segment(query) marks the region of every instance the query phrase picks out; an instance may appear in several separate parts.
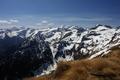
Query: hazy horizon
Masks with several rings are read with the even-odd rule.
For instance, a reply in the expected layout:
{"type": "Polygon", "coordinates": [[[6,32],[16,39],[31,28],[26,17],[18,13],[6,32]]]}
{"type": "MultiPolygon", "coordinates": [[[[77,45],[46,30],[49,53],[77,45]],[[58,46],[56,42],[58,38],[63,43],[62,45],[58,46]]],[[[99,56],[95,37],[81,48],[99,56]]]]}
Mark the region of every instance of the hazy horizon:
{"type": "Polygon", "coordinates": [[[120,15],[120,9],[119,11],[120,5],[120,1],[118,0],[91,0],[93,1],[87,0],[49,0],[0,0],[0,24],[9,24],[13,23],[18,25],[27,26],[32,26],[37,25],[42,26],[46,24],[47,25],[76,25],[84,27],[89,27],[93,26],[97,24],[104,24],[116,26],[119,26],[120,20],[119,21],[120,15]]]}

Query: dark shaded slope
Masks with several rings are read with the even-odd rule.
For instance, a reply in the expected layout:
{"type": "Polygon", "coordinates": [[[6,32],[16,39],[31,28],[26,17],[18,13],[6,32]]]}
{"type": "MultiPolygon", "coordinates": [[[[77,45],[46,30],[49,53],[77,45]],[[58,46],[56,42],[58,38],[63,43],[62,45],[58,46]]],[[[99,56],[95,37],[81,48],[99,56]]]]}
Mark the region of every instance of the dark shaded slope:
{"type": "MultiPolygon", "coordinates": [[[[48,66],[53,63],[53,60],[51,51],[47,42],[44,41],[44,36],[39,33],[34,36],[35,37],[30,37],[28,38],[24,41],[18,46],[17,45],[9,47],[11,48],[7,50],[5,54],[7,54],[4,58],[0,58],[2,59],[0,60],[2,64],[0,66],[0,79],[3,80],[13,80],[22,79],[24,77],[29,76],[33,76],[35,71],[40,67],[42,66],[47,64],[47,66],[48,66]]],[[[41,69],[41,72],[44,68],[43,66],[41,69]]]]}

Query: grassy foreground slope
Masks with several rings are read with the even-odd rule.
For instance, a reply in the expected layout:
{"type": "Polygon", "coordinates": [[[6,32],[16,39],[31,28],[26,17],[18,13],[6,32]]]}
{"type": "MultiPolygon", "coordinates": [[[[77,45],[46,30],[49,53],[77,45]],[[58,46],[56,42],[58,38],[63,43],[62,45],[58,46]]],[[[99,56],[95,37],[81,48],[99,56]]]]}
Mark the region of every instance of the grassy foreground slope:
{"type": "Polygon", "coordinates": [[[120,80],[120,47],[116,46],[118,47],[115,47],[111,48],[111,52],[108,54],[104,56],[95,58],[91,60],[86,59],[73,61],[67,62],[60,62],[58,65],[57,69],[52,73],[48,75],[39,77],[35,77],[26,79],[24,80],[120,80]]]}

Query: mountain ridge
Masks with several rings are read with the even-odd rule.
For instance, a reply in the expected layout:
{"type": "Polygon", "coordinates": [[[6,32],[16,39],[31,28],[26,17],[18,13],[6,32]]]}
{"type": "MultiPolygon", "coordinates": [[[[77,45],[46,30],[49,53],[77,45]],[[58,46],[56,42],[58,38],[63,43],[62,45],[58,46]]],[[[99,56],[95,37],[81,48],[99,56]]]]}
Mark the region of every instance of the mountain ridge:
{"type": "MultiPolygon", "coordinates": [[[[68,61],[82,59],[92,59],[96,57],[101,55],[102,56],[107,54],[108,52],[109,54],[109,49],[114,46],[120,44],[120,37],[119,39],[120,34],[120,30],[119,28],[115,28],[105,25],[97,25],[93,28],[87,29],[76,26],[66,27],[53,28],[41,29],[23,28],[5,29],[7,30],[1,29],[0,32],[0,49],[1,55],[0,53],[1,62],[4,62],[0,67],[2,67],[4,71],[4,66],[8,66],[16,67],[16,70],[13,71],[11,76],[10,73],[8,74],[8,72],[4,73],[3,77],[1,78],[7,77],[11,79],[15,75],[20,78],[24,77],[20,75],[24,75],[23,74],[27,76],[42,75],[43,75],[51,73],[55,68],[56,70],[56,64],[60,62],[61,61],[68,61]],[[23,70],[26,69],[26,66],[32,66],[24,72],[19,71],[20,67],[17,66],[20,65],[23,70]],[[8,56],[9,60],[8,61],[6,56],[8,56]],[[13,63],[8,65],[7,63],[11,63],[9,62],[13,63]],[[19,62],[21,64],[15,64],[19,62]],[[4,48],[4,51],[2,51],[3,49],[1,48],[4,48]],[[3,55],[4,53],[4,58],[2,57],[3,55]],[[29,65],[24,65],[27,63],[29,65]],[[15,71],[16,72],[18,73],[16,75],[15,71]],[[8,76],[6,75],[10,75],[10,76],[8,76]]],[[[8,67],[8,71],[10,70],[12,70],[8,67]]]]}

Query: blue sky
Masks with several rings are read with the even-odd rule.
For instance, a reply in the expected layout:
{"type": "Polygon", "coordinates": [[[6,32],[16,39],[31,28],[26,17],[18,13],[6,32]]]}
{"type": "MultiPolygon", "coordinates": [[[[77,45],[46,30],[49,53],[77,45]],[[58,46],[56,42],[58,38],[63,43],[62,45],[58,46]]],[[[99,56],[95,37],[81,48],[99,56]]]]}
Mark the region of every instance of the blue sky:
{"type": "Polygon", "coordinates": [[[36,24],[41,23],[39,24],[46,22],[46,23],[61,24],[79,25],[84,26],[92,26],[96,24],[105,24],[118,26],[120,23],[120,0],[0,0],[0,20],[10,20],[14,19],[15,20],[19,20],[19,24],[25,25],[29,25],[36,24]]]}

